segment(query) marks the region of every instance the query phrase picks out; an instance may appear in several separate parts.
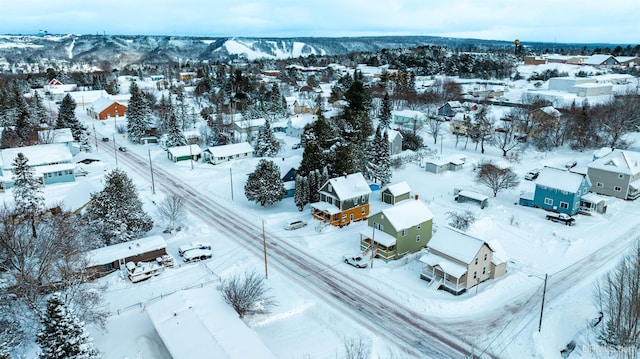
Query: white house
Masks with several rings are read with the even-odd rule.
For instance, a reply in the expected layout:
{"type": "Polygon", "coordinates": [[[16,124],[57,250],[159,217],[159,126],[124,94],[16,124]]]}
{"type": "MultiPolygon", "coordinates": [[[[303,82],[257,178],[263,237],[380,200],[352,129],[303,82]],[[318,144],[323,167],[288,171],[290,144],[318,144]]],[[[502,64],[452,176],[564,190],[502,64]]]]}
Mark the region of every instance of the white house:
{"type": "Polygon", "coordinates": [[[248,142],[239,143],[219,146],[209,147],[202,152],[204,162],[208,162],[215,165],[221,163],[230,161],[236,159],[244,159],[253,157],[254,150],[248,142]]]}
{"type": "Polygon", "coordinates": [[[287,122],[286,133],[290,137],[300,138],[306,125],[315,122],[316,116],[312,114],[299,114],[289,118],[287,122]]]}

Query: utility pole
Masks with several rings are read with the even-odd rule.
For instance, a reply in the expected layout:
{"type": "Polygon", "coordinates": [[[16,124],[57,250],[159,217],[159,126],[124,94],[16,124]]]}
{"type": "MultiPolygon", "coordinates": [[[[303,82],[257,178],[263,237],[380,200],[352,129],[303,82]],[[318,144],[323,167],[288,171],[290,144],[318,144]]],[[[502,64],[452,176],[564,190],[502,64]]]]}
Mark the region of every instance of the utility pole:
{"type": "Polygon", "coordinates": [[[115,132],[114,130],[113,139],[113,143],[114,153],[116,164],[116,168],[118,165],[118,160],[116,144],[115,137],[115,132]]]}
{"type": "Polygon", "coordinates": [[[189,144],[190,153],[190,157],[191,169],[192,170],[194,169],[193,160],[192,146],[193,145],[189,144]]]}
{"type": "Polygon", "coordinates": [[[545,300],[548,274],[545,274],[544,284],[543,288],[543,292],[541,308],[538,331],[541,332],[541,329],[543,314],[545,300]]]}
{"type": "Polygon", "coordinates": [[[263,239],[264,255],[265,273],[265,279],[268,279],[268,269],[267,264],[266,239],[264,225],[264,220],[262,220],[262,233],[263,239]]]}
{"type": "Polygon", "coordinates": [[[150,148],[148,151],[149,158],[150,170],[151,174],[152,190],[152,194],[155,194],[155,188],[153,172],[152,161],[151,162],[150,148]]]}
{"type": "Polygon", "coordinates": [[[232,174],[232,170],[233,169],[229,168],[230,174],[230,178],[231,192],[231,196],[232,202],[234,198],[232,197],[234,196],[233,193],[233,183],[232,174]]]}
{"type": "Polygon", "coordinates": [[[94,137],[96,149],[97,152],[98,150],[98,146],[97,135],[95,127],[95,123],[93,123],[94,137]]]}

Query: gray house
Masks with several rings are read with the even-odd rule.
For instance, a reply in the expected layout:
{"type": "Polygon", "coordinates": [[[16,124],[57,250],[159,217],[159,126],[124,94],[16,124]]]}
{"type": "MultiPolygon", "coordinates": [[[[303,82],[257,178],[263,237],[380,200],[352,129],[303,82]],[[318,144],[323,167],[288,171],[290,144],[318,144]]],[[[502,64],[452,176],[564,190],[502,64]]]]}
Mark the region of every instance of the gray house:
{"type": "Polygon", "coordinates": [[[388,139],[389,143],[390,155],[394,155],[398,154],[402,152],[402,140],[403,138],[400,132],[395,130],[387,130],[388,139]]]}
{"type": "Polygon", "coordinates": [[[640,153],[632,151],[626,151],[614,149],[607,154],[603,155],[602,151],[598,151],[602,157],[596,159],[587,166],[587,174],[592,184],[591,191],[595,193],[624,199],[633,200],[640,197],[640,153]]]}

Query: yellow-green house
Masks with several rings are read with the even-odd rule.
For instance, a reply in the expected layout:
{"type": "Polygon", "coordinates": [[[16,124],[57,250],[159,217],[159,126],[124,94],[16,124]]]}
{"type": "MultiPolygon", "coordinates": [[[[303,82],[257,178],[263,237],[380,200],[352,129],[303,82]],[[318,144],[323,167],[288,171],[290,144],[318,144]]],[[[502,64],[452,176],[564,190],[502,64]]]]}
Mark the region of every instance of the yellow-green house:
{"type": "Polygon", "coordinates": [[[373,250],[375,256],[386,261],[400,258],[409,253],[416,252],[426,246],[432,236],[433,215],[424,203],[417,199],[408,199],[372,215],[368,219],[368,227],[360,232],[360,247],[366,254],[373,250]]]}

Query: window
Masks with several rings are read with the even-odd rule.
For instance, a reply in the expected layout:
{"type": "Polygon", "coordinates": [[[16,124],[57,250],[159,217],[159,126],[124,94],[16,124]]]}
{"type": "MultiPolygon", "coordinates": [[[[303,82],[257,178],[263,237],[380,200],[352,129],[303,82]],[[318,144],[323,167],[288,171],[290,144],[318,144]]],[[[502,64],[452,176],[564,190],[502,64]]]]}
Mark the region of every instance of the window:
{"type": "Polygon", "coordinates": [[[330,192],[332,192],[332,185],[330,184],[328,184],[327,190],[330,192]]]}
{"type": "Polygon", "coordinates": [[[589,189],[585,187],[583,190],[583,194],[587,194],[588,190],[589,189]]]}
{"type": "Polygon", "coordinates": [[[553,199],[549,198],[545,198],[544,200],[544,204],[547,205],[553,205],[553,199]]]}
{"type": "Polygon", "coordinates": [[[596,187],[601,188],[605,187],[603,186],[605,185],[601,182],[597,182],[596,185],[596,187]]]}
{"type": "Polygon", "coordinates": [[[366,208],[364,207],[362,207],[361,211],[362,215],[365,215],[366,211],[366,208]]]}
{"type": "Polygon", "coordinates": [[[416,242],[420,242],[421,239],[420,235],[417,235],[416,238],[416,242]]]}
{"type": "Polygon", "coordinates": [[[478,259],[476,256],[475,261],[476,266],[478,263],[478,259]]]}
{"type": "Polygon", "coordinates": [[[619,186],[615,186],[614,189],[614,191],[621,192],[622,188],[619,186]]]}
{"type": "Polygon", "coordinates": [[[488,257],[488,253],[485,253],[484,256],[484,260],[486,261],[488,257]]]}
{"type": "Polygon", "coordinates": [[[407,235],[407,231],[408,230],[404,229],[402,231],[402,236],[406,236],[407,235]]]}
{"type": "Polygon", "coordinates": [[[373,226],[374,228],[379,230],[382,231],[383,231],[383,227],[384,229],[383,225],[382,225],[378,223],[374,222],[374,226],[373,226]]]}
{"type": "Polygon", "coordinates": [[[418,230],[422,229],[421,228],[421,224],[418,224],[417,227],[418,230]]]}
{"type": "Polygon", "coordinates": [[[560,204],[560,208],[567,209],[568,209],[569,205],[567,202],[565,202],[561,201],[560,204]]]}
{"type": "Polygon", "coordinates": [[[347,219],[347,214],[343,214],[342,217],[343,221],[347,219]]]}
{"type": "Polygon", "coordinates": [[[618,174],[618,178],[620,179],[624,179],[624,174],[618,174]]]}
{"type": "Polygon", "coordinates": [[[329,197],[327,197],[327,203],[329,204],[333,204],[333,199],[329,197]]]}
{"type": "Polygon", "coordinates": [[[476,279],[477,277],[477,271],[474,271],[473,278],[476,279]]]}
{"type": "Polygon", "coordinates": [[[483,267],[482,274],[486,274],[486,267],[483,267]]]}

